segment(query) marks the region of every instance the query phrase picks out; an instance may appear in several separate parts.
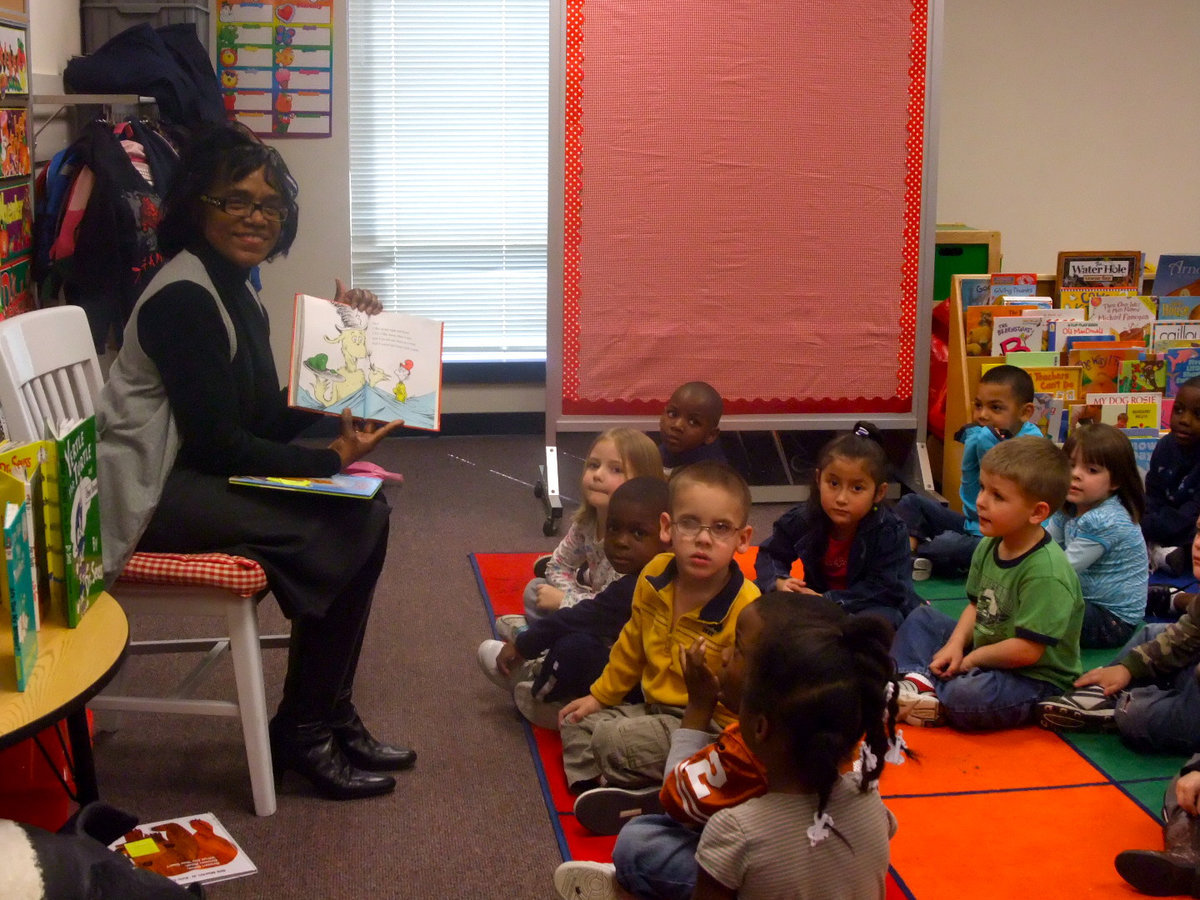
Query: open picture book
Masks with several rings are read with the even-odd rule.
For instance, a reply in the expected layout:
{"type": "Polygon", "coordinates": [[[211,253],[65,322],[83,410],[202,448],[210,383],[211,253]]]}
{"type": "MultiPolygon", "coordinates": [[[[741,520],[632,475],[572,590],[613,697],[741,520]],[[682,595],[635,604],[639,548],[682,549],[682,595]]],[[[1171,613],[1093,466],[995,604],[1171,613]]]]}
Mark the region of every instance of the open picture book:
{"type": "Polygon", "coordinates": [[[403,418],[406,427],[434,431],[440,428],[443,322],[397,312],[384,312],[371,316],[342,303],[303,294],[296,295],[288,391],[289,405],[338,416],[348,406],[355,417],[383,423],[403,418]]]}

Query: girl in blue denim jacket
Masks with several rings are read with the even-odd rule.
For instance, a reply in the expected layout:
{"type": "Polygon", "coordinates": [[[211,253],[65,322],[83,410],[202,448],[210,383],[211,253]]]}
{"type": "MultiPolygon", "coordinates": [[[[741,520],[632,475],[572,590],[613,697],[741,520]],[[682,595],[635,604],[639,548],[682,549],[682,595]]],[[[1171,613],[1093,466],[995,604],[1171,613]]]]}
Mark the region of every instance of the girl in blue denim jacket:
{"type": "Polygon", "coordinates": [[[756,582],[763,591],[780,590],[804,594],[821,594],[853,613],[877,613],[896,627],[921,602],[913,590],[911,576],[912,565],[907,528],[894,512],[880,504],[886,492],[888,464],[879,430],[870,423],[858,422],[851,433],[832,440],[821,451],[818,462],[816,491],[819,499],[811,499],[792,508],[775,522],[772,535],[759,547],[756,565],[756,582]],[[803,577],[793,577],[790,570],[797,559],[803,563],[803,577]]]}

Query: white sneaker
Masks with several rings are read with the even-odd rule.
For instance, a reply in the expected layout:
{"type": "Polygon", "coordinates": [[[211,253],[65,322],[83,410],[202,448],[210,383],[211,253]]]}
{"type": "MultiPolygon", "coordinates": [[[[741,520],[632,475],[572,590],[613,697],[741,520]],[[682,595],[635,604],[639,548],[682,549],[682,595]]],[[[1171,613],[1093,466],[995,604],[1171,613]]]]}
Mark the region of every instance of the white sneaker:
{"type": "Polygon", "coordinates": [[[919,727],[932,727],[944,724],[945,718],[940,701],[932,690],[923,690],[913,681],[901,678],[897,695],[898,709],[897,719],[911,725],[919,727]]]}
{"type": "Polygon", "coordinates": [[[554,885],[562,900],[618,900],[617,883],[615,875],[615,866],[611,863],[602,863],[587,861],[567,861],[558,866],[553,877],[554,885]]]}
{"type": "Polygon", "coordinates": [[[485,640],[479,646],[477,653],[477,661],[482,671],[493,683],[507,691],[511,692],[516,684],[522,681],[531,680],[536,676],[540,666],[540,660],[525,660],[513,668],[507,676],[500,671],[497,664],[499,654],[506,643],[498,640],[485,640]]]}
{"type": "Polygon", "coordinates": [[[564,704],[544,701],[535,697],[532,688],[533,684],[532,680],[522,680],[513,687],[513,696],[515,704],[526,720],[537,726],[551,730],[559,730],[558,715],[564,704]]]}
{"type": "Polygon", "coordinates": [[[932,564],[930,560],[922,557],[913,558],[912,573],[912,580],[915,582],[928,580],[932,574],[932,564]]]}
{"type": "Polygon", "coordinates": [[[498,636],[501,641],[512,641],[517,633],[527,627],[526,619],[524,615],[509,614],[497,617],[495,621],[495,630],[498,636]]]}

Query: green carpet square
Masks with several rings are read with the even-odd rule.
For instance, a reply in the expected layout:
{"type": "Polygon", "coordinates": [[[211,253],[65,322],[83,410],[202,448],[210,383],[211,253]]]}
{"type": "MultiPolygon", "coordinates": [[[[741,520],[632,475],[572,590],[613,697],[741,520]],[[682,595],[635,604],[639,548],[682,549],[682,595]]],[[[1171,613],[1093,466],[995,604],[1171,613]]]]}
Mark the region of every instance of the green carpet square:
{"type": "MultiPolygon", "coordinates": [[[[1122,784],[1122,787],[1156,817],[1160,817],[1164,793],[1171,779],[1160,779],[1158,780],[1144,781],[1122,784]]],[[[1145,849],[1158,849],[1154,847],[1145,849]]]]}
{"type": "Polygon", "coordinates": [[[918,595],[926,600],[937,600],[965,598],[965,578],[950,579],[934,577],[924,581],[914,582],[914,587],[918,595]]]}
{"type": "Polygon", "coordinates": [[[1116,734],[1073,733],[1062,735],[1070,744],[1114,781],[1123,782],[1140,779],[1173,777],[1186,760],[1186,756],[1174,754],[1139,753],[1126,746],[1116,734]]]}

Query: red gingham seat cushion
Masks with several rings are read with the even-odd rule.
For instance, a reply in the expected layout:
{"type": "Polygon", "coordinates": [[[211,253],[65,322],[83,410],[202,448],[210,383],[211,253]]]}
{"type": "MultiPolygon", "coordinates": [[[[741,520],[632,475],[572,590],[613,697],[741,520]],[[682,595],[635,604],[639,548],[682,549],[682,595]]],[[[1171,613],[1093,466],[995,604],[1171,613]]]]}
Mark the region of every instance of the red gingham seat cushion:
{"type": "Polygon", "coordinates": [[[252,597],[268,588],[266,576],[260,564],[252,559],[220,553],[206,553],[198,554],[137,552],[130,559],[118,580],[128,582],[160,584],[217,586],[243,597],[252,597]]]}

